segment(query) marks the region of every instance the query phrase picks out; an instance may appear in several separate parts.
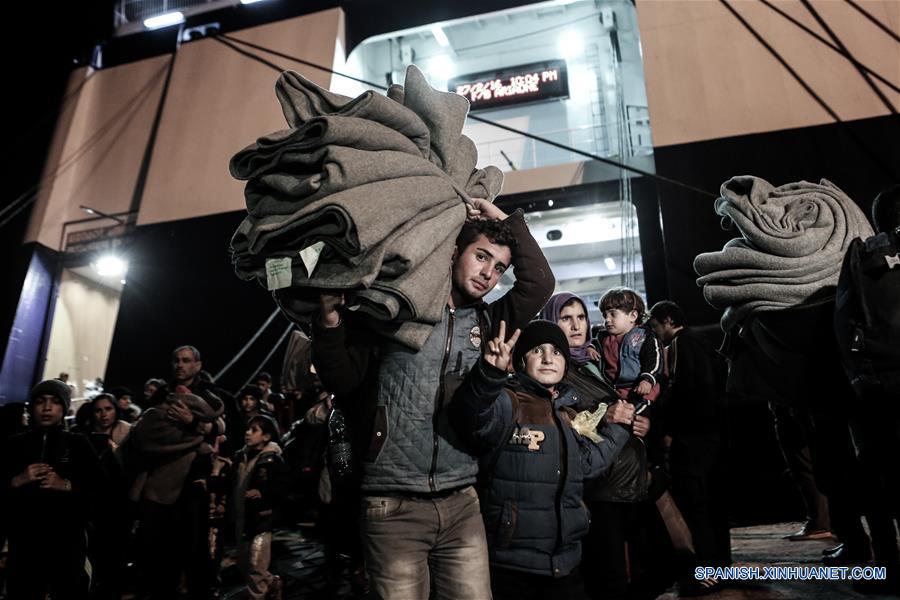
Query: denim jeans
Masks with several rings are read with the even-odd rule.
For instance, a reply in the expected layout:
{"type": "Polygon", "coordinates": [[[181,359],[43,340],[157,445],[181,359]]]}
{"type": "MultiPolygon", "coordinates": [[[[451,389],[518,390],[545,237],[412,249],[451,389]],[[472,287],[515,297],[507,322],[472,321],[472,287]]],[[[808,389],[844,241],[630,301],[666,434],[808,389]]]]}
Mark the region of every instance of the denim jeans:
{"type": "Polygon", "coordinates": [[[470,485],[445,497],[429,498],[410,496],[364,496],[361,508],[361,528],[367,568],[374,590],[385,600],[487,600],[491,599],[488,557],[484,527],[477,494],[470,485]]]}

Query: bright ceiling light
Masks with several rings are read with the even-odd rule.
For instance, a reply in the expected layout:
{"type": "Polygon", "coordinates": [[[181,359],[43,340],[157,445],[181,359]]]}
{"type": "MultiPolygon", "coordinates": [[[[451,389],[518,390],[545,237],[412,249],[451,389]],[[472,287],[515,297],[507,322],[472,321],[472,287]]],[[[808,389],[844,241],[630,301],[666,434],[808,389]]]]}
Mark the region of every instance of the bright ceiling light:
{"type": "Polygon", "coordinates": [[[453,77],[455,73],[455,65],[453,59],[447,55],[439,55],[426,62],[425,74],[432,87],[436,89],[447,89],[449,79],[453,77]]]}
{"type": "Polygon", "coordinates": [[[240,0],[241,4],[247,5],[248,4],[253,4],[261,1],[263,0],[240,0]]]}
{"type": "Polygon", "coordinates": [[[584,41],[581,35],[573,31],[568,31],[561,34],[558,44],[559,50],[565,59],[573,59],[582,55],[584,51],[584,41]]]}
{"type": "Polygon", "coordinates": [[[431,31],[436,40],[441,47],[448,47],[450,44],[448,37],[440,26],[432,26],[431,31]]]}
{"type": "Polygon", "coordinates": [[[616,269],[616,264],[613,258],[611,257],[605,257],[604,262],[605,266],[611,271],[616,269]]]}
{"type": "Polygon", "coordinates": [[[446,81],[452,76],[454,64],[453,60],[447,55],[439,55],[431,60],[428,64],[427,71],[434,79],[446,81]]]}
{"type": "Polygon", "coordinates": [[[143,23],[145,28],[153,30],[179,24],[184,22],[184,15],[178,11],[173,11],[145,19],[143,23]]]}
{"type": "Polygon", "coordinates": [[[127,263],[121,258],[114,255],[105,255],[98,259],[94,265],[96,271],[100,276],[117,277],[122,277],[127,271],[127,263]]]}

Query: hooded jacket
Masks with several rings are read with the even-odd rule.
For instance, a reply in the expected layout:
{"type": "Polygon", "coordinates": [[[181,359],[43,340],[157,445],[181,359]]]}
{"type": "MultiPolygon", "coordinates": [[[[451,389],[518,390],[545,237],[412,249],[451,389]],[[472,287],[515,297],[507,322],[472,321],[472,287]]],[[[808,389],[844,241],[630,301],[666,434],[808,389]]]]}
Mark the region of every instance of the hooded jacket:
{"type": "Polygon", "coordinates": [[[601,370],[607,382],[618,390],[630,389],[643,379],[654,385],[653,400],[659,394],[658,382],[664,367],[662,348],[657,337],[648,326],[636,326],[620,337],[614,336],[606,331],[600,332],[595,342],[597,349],[601,355],[601,370]],[[616,350],[617,365],[608,360],[607,352],[610,348],[616,350]]]}
{"type": "Polygon", "coordinates": [[[233,472],[234,476],[233,499],[236,533],[239,540],[243,535],[250,538],[273,529],[276,511],[287,490],[287,471],[280,446],[274,442],[268,442],[257,454],[245,447],[235,454],[233,472]],[[244,494],[251,489],[259,490],[261,497],[253,499],[245,498],[244,494]]]}

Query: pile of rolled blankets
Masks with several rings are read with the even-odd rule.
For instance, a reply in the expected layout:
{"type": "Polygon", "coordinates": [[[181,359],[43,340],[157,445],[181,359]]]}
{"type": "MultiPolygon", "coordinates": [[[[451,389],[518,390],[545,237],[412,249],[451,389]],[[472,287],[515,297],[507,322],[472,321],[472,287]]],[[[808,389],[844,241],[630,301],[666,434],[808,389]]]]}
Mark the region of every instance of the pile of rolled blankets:
{"type": "Polygon", "coordinates": [[[327,91],[292,71],[281,74],[275,90],[289,128],[264,136],[235,155],[230,162],[231,176],[244,181],[247,215],[232,237],[231,250],[236,273],[244,280],[256,279],[271,290],[279,307],[294,323],[307,324],[317,310],[320,291],[344,292],[348,310],[355,311],[375,330],[418,350],[435,323],[439,322],[450,291],[450,268],[457,235],[466,218],[465,203],[473,198],[493,199],[500,192],[502,173],[493,166],[478,170],[475,144],[461,132],[470,106],[463,96],[433,89],[416,66],[408,67],[404,86],[392,85],[385,96],[369,90],[354,99],[327,91]]]}
{"type": "Polygon", "coordinates": [[[872,228],[860,208],[835,185],[823,178],[818,184],[802,181],[775,187],[763,179],[751,176],[736,176],[722,184],[714,209],[727,229],[735,227],[742,236],[728,241],[722,250],[697,255],[694,264],[705,299],[714,307],[724,310],[720,325],[726,332],[744,323],[760,311],[778,310],[833,299],[845,252],[853,238],[872,236],[872,228]]]}

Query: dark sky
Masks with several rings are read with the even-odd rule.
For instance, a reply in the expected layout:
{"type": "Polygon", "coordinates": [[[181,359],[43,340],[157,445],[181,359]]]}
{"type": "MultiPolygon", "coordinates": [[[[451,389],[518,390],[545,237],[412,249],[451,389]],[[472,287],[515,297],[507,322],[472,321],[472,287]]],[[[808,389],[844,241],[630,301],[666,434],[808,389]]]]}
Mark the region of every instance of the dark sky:
{"type": "Polygon", "coordinates": [[[5,30],[1,36],[4,60],[3,145],[2,158],[4,183],[0,204],[0,275],[5,284],[0,289],[0,350],[5,349],[5,341],[11,327],[30,256],[29,248],[21,245],[30,214],[30,206],[3,225],[10,213],[3,210],[23,194],[33,188],[39,180],[62,96],[74,59],[90,55],[90,50],[97,41],[109,36],[112,30],[112,4],[106,0],[77,0],[57,3],[24,2],[11,4],[5,8],[4,20],[5,30]]]}
{"type": "MultiPolygon", "coordinates": [[[[64,88],[75,58],[88,55],[95,42],[109,35],[112,28],[112,3],[105,0],[81,1],[56,3],[13,3],[7,9],[11,14],[3,19],[7,26],[3,39],[5,63],[5,106],[3,163],[7,182],[0,203],[3,208],[38,180],[64,88]]],[[[27,215],[23,214],[0,231],[4,246],[14,238],[16,243],[20,242],[27,215]]]]}

